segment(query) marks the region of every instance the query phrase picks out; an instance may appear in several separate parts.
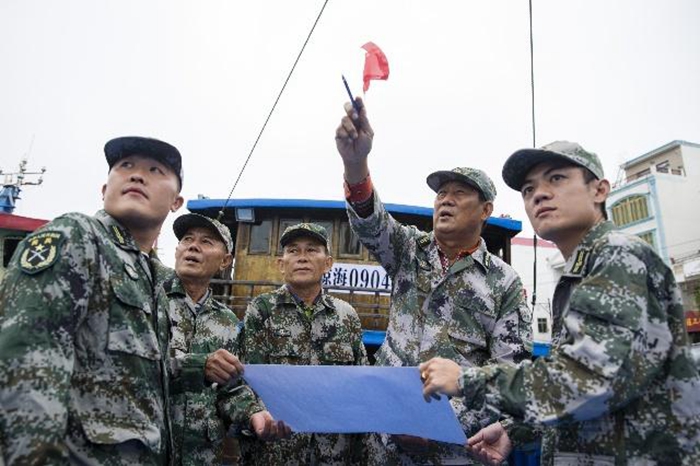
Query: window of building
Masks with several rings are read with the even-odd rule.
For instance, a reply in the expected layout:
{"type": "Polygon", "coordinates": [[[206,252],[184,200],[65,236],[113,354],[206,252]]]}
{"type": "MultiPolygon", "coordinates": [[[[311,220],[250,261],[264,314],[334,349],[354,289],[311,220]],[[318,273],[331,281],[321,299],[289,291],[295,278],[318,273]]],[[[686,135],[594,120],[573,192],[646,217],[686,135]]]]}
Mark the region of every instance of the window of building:
{"type": "Polygon", "coordinates": [[[649,214],[648,205],[646,196],[640,195],[635,195],[624,199],[612,206],[612,214],[614,223],[619,227],[648,218],[649,214]]]}
{"type": "Polygon", "coordinates": [[[656,165],[656,171],[662,173],[669,173],[670,167],[670,162],[667,160],[656,165]]]}
{"type": "Polygon", "coordinates": [[[359,256],[361,251],[361,244],[358,238],[352,230],[348,221],[341,221],[339,231],[339,256],[359,256]]]}
{"type": "Polygon", "coordinates": [[[655,247],[654,237],[654,233],[653,231],[649,231],[649,232],[642,233],[638,235],[639,237],[653,247],[655,247]]]}
{"type": "Polygon", "coordinates": [[[538,333],[547,333],[548,331],[547,319],[545,318],[538,318],[537,321],[538,333]]]}
{"type": "Polygon", "coordinates": [[[251,225],[250,232],[249,253],[254,254],[269,254],[270,250],[270,242],[272,230],[272,220],[264,220],[257,224],[251,225]]]}

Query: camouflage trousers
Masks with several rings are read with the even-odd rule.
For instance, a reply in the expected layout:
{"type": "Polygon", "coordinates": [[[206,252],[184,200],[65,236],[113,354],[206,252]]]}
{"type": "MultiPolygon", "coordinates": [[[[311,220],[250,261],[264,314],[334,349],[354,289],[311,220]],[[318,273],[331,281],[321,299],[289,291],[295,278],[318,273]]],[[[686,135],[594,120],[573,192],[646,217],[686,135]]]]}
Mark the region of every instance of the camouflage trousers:
{"type": "Polygon", "coordinates": [[[363,435],[357,434],[320,434],[294,433],[290,439],[273,442],[265,442],[250,438],[240,439],[241,457],[241,464],[263,466],[304,466],[308,465],[339,466],[348,466],[362,464],[363,435]]]}
{"type": "Polygon", "coordinates": [[[475,465],[480,463],[471,459],[466,456],[466,451],[463,446],[447,444],[440,442],[431,442],[426,450],[419,453],[410,453],[403,450],[399,444],[393,441],[391,435],[371,433],[365,436],[362,464],[370,466],[431,466],[454,465],[475,465]]]}

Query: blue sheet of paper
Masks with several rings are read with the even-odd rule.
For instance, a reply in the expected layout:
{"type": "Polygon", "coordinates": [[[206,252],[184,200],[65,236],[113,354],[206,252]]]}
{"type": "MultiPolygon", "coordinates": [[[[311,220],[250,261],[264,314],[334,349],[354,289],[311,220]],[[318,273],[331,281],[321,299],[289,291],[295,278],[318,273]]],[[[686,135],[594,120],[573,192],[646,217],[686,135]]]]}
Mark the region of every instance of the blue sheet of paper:
{"type": "Polygon", "coordinates": [[[276,419],[283,420],[296,432],[339,433],[375,432],[412,435],[449,443],[466,444],[466,437],[446,397],[427,403],[422,396],[422,386],[417,367],[320,366],[260,365],[247,364],[245,368],[244,378],[262,399],[270,412],[276,419]]]}

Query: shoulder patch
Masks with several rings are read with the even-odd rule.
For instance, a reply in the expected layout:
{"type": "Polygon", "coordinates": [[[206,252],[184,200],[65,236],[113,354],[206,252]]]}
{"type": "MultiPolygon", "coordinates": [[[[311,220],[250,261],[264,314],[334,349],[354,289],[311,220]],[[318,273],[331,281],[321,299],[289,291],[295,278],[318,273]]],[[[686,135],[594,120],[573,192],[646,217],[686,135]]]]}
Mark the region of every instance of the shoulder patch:
{"type": "Polygon", "coordinates": [[[588,258],[590,254],[590,249],[580,249],[577,254],[574,261],[571,272],[573,274],[580,275],[582,272],[587,262],[588,258]]]}
{"type": "Polygon", "coordinates": [[[58,260],[58,249],[65,239],[65,235],[61,232],[53,231],[45,231],[33,235],[27,238],[19,260],[20,269],[24,272],[30,274],[35,274],[52,266],[58,260]]]}
{"type": "Polygon", "coordinates": [[[425,247],[429,245],[430,243],[430,236],[428,235],[422,235],[417,241],[418,245],[422,247],[425,247]]]}

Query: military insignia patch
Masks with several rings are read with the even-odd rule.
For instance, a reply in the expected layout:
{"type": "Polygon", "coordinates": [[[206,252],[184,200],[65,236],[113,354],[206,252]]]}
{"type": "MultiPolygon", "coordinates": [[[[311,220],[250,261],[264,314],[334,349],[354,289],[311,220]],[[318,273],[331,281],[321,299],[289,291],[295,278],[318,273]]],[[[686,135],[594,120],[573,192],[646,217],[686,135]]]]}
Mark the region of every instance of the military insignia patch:
{"type": "Polygon", "coordinates": [[[124,232],[119,226],[115,225],[111,225],[112,231],[113,236],[117,243],[123,246],[124,245],[126,244],[126,241],[124,232]]]}
{"type": "Polygon", "coordinates": [[[58,249],[65,238],[64,233],[53,231],[46,231],[31,236],[26,240],[23,251],[20,256],[20,269],[24,272],[30,274],[35,274],[52,266],[58,258],[58,249]]]}
{"type": "Polygon", "coordinates": [[[572,267],[571,274],[577,275],[581,274],[587,262],[588,258],[590,254],[590,250],[586,249],[582,249],[578,251],[576,256],[572,267]]]}

